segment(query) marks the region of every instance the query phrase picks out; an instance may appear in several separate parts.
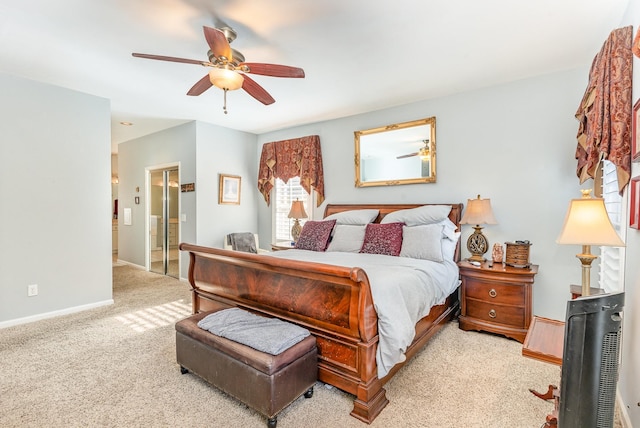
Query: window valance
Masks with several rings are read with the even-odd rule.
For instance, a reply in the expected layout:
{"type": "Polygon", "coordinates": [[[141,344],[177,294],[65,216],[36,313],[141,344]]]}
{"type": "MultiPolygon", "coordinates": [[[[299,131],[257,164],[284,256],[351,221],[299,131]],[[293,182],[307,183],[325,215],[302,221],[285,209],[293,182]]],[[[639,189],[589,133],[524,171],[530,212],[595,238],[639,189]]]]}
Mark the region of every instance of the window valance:
{"type": "Polygon", "coordinates": [[[631,105],[632,89],[632,26],[613,30],[601,49],[593,60],[587,88],[575,116],[579,120],[578,143],[576,151],[577,173],[581,183],[590,178],[595,178],[601,159],[607,159],[616,165],[617,176],[620,194],[629,181],[631,169],[631,121],[632,109],[631,105]]]}
{"type": "Polygon", "coordinates": [[[304,137],[267,143],[263,145],[258,174],[258,187],[268,206],[270,202],[270,193],[275,183],[275,179],[279,178],[286,183],[290,178],[298,176],[302,187],[310,194],[313,187],[317,194],[317,206],[321,205],[324,200],[324,183],[322,157],[319,136],[314,135],[304,137]]]}

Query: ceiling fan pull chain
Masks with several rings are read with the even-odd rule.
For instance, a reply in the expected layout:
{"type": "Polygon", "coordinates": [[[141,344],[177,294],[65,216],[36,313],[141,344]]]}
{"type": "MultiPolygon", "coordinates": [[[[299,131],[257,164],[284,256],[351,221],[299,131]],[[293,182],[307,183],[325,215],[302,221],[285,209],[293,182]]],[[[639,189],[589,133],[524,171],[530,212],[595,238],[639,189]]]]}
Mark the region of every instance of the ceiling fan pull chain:
{"type": "Polygon", "coordinates": [[[227,105],[227,93],[228,89],[224,88],[226,89],[223,89],[224,93],[224,104],[223,108],[224,114],[228,114],[227,108],[226,103],[227,105]]]}

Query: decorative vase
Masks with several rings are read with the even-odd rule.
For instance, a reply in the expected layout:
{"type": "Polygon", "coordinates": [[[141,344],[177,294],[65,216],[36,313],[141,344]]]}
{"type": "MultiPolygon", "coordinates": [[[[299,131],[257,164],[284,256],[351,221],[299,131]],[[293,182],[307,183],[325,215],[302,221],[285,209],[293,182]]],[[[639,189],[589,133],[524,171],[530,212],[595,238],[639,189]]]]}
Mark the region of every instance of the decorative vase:
{"type": "Polygon", "coordinates": [[[498,263],[502,263],[503,261],[504,254],[502,245],[498,243],[497,243],[493,245],[492,254],[492,258],[493,262],[498,263]]]}

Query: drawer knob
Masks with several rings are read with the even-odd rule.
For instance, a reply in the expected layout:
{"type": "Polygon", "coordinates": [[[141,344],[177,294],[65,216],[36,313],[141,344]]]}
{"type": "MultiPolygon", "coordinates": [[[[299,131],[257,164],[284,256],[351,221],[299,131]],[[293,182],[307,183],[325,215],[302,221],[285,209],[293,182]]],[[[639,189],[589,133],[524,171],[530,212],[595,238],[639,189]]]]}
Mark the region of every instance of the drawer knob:
{"type": "Polygon", "coordinates": [[[492,308],[489,312],[489,317],[492,318],[496,318],[496,314],[497,315],[495,310],[493,309],[492,308]]]}
{"type": "Polygon", "coordinates": [[[488,294],[489,294],[490,297],[495,298],[497,295],[497,293],[495,289],[491,289],[488,294]]]}

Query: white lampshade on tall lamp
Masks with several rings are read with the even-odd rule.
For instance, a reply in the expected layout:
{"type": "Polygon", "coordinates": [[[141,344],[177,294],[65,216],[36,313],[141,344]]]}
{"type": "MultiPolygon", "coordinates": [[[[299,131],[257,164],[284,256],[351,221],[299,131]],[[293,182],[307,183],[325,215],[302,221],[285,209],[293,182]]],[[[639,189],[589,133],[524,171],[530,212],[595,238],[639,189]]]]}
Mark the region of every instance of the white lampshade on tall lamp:
{"type": "Polygon", "coordinates": [[[621,247],[626,246],[615,230],[606,211],[603,198],[591,198],[590,193],[592,189],[582,190],[582,199],[572,199],[567,212],[562,230],[556,241],[559,244],[582,245],[582,253],[575,255],[582,262],[582,296],[588,296],[590,292],[590,270],[592,262],[598,257],[591,254],[591,245],[621,247]]]}
{"type": "Polygon", "coordinates": [[[294,242],[297,242],[301,232],[302,228],[299,222],[299,219],[308,217],[305,211],[304,206],[302,201],[297,200],[292,203],[288,218],[294,218],[294,223],[291,230],[291,234],[294,242]]]}
{"type": "Polygon", "coordinates": [[[466,210],[461,220],[460,224],[472,224],[474,229],[473,234],[467,239],[467,249],[473,255],[467,260],[471,261],[482,262],[486,259],[482,256],[488,251],[489,245],[488,241],[481,231],[483,224],[497,224],[491,206],[490,199],[481,199],[479,194],[477,199],[469,199],[467,205],[466,210]]]}

